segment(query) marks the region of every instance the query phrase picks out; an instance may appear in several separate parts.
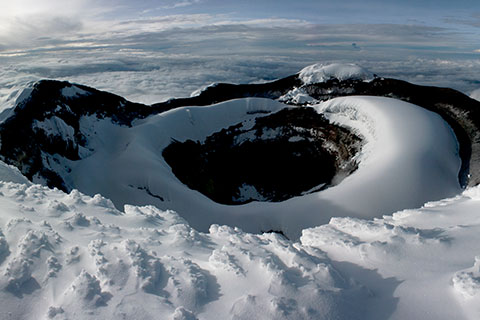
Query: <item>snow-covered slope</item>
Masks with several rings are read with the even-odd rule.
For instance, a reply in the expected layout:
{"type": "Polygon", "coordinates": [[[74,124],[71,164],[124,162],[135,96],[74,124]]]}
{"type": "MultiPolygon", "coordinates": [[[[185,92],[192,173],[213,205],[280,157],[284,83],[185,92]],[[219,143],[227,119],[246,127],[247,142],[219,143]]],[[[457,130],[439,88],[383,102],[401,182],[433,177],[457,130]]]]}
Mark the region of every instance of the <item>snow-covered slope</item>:
{"type": "Polygon", "coordinates": [[[480,101],[480,89],[477,89],[475,90],[470,93],[470,97],[478,101],[480,101]]]}

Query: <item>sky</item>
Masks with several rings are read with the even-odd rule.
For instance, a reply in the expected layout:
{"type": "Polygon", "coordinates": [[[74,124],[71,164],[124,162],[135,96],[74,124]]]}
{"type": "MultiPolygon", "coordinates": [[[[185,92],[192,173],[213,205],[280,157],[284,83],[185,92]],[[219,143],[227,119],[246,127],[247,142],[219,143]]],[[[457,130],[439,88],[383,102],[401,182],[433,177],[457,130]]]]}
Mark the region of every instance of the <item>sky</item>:
{"type": "Polygon", "coordinates": [[[113,92],[135,101],[153,103],[173,97],[189,96],[190,92],[213,82],[249,83],[267,81],[293,74],[309,64],[339,62],[357,63],[379,75],[398,78],[421,84],[448,86],[468,93],[480,87],[480,13],[479,1],[411,0],[318,1],[250,0],[239,1],[221,0],[105,0],[101,1],[89,0],[20,0],[12,1],[0,0],[0,104],[10,103],[18,92],[29,82],[44,78],[50,78],[77,82],[113,92]]]}

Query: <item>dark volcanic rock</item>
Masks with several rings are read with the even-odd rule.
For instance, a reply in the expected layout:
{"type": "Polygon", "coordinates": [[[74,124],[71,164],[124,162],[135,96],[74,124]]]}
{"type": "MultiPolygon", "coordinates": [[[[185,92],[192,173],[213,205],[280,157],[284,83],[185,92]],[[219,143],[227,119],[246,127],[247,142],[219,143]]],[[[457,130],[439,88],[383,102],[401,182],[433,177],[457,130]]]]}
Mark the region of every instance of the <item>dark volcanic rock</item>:
{"type": "Polygon", "coordinates": [[[239,98],[254,97],[277,99],[293,88],[301,86],[303,84],[296,74],[288,77],[268,83],[256,84],[238,84],[218,83],[213,86],[208,87],[197,96],[188,98],[173,99],[160,103],[152,105],[155,109],[164,111],[183,106],[203,106],[239,98]]]}
{"type": "Polygon", "coordinates": [[[307,193],[324,189],[356,169],[356,163],[351,159],[361,148],[361,139],[345,129],[333,125],[311,108],[289,108],[267,116],[257,118],[254,126],[246,129],[244,123],[237,124],[207,137],[204,143],[190,140],[183,142],[174,141],[163,151],[163,155],[175,175],[189,187],[202,193],[218,203],[229,204],[243,204],[254,200],[263,201],[281,201],[307,193]]]}

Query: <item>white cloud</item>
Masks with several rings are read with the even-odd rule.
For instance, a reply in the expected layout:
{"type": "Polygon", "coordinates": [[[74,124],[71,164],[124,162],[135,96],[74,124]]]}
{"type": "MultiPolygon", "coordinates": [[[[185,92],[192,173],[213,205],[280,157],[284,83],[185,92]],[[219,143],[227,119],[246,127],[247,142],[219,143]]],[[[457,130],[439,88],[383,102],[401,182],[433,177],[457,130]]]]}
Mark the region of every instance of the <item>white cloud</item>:
{"type": "Polygon", "coordinates": [[[13,18],[9,20],[4,20],[0,28],[0,43],[7,47],[20,48],[36,47],[45,43],[57,43],[66,39],[72,39],[75,34],[82,29],[82,23],[78,20],[72,18],[68,18],[60,16],[56,17],[48,17],[38,15],[19,18],[13,18]]]}
{"type": "Polygon", "coordinates": [[[182,8],[185,7],[197,4],[201,2],[201,0],[186,0],[184,1],[177,1],[171,4],[162,6],[161,8],[168,9],[182,8]]]}

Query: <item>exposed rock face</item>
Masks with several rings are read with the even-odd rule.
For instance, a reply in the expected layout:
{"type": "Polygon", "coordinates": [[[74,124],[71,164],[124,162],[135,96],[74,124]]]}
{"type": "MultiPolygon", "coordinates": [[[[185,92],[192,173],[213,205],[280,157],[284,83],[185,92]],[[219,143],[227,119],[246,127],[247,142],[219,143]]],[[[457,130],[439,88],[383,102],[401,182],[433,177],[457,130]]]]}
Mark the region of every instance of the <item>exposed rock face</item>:
{"type": "Polygon", "coordinates": [[[345,129],[331,124],[321,115],[310,108],[289,108],[261,118],[257,118],[253,126],[246,123],[240,123],[207,137],[204,143],[198,141],[174,142],[163,151],[163,156],[177,177],[189,187],[199,191],[218,203],[229,204],[240,204],[252,201],[281,201],[310,192],[318,191],[338,182],[357,167],[353,157],[360,150],[361,139],[345,129]]]}

